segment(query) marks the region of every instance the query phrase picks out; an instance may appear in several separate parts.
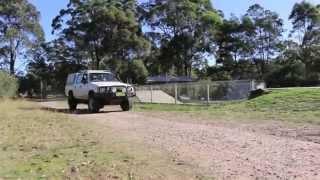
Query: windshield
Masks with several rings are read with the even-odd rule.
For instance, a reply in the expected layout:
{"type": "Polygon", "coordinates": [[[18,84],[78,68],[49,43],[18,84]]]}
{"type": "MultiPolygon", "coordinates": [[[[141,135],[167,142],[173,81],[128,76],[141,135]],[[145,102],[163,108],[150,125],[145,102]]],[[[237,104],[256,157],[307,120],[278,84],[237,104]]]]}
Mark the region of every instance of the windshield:
{"type": "Polygon", "coordinates": [[[119,81],[115,75],[111,73],[90,73],[90,81],[93,82],[97,82],[112,81],[119,81]]]}

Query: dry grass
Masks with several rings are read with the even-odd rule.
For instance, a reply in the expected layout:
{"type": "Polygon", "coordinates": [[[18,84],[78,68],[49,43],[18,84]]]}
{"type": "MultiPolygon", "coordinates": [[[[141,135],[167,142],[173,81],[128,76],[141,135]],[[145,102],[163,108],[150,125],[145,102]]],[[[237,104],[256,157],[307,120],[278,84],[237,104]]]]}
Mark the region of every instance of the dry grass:
{"type": "MultiPolygon", "coordinates": [[[[104,157],[95,158],[99,154],[94,151],[101,145],[95,138],[93,133],[82,125],[71,120],[66,115],[56,114],[38,110],[36,106],[30,102],[14,101],[6,100],[0,104],[1,113],[0,114],[0,158],[2,163],[0,165],[0,177],[9,178],[15,178],[22,177],[27,178],[52,177],[71,176],[72,172],[76,176],[82,175],[87,177],[91,165],[96,164],[103,165],[103,163],[112,161],[111,157],[106,152],[104,157]]],[[[116,155],[121,157],[121,154],[116,155]]]]}
{"type": "Polygon", "coordinates": [[[9,179],[19,179],[17,178],[30,179],[46,178],[53,179],[64,179],[68,178],[75,179],[151,179],[184,179],[184,174],[189,175],[189,173],[185,173],[185,169],[172,165],[169,158],[162,156],[162,152],[151,151],[150,149],[127,141],[118,137],[106,128],[102,129],[94,125],[70,119],[68,115],[49,112],[40,110],[33,102],[5,100],[0,102],[0,178],[9,179]]]}

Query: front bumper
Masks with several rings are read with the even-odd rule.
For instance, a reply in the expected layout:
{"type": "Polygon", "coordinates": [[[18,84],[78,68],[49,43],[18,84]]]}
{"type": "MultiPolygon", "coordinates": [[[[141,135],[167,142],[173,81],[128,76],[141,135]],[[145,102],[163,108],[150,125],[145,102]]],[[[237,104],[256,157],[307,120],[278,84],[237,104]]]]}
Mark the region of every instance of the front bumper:
{"type": "Polygon", "coordinates": [[[119,105],[123,102],[128,100],[132,97],[127,95],[127,94],[123,96],[117,96],[116,93],[96,93],[94,97],[96,101],[97,100],[101,105],[119,105]]]}

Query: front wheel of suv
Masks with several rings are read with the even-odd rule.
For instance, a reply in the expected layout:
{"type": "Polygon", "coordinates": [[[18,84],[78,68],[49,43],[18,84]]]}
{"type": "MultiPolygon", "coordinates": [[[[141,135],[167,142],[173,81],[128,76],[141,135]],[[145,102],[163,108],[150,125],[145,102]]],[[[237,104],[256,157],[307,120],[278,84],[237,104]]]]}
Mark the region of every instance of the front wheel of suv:
{"type": "Polygon", "coordinates": [[[97,101],[93,96],[90,96],[89,99],[88,105],[88,109],[90,113],[98,113],[100,109],[99,108],[100,106],[97,101]]]}
{"type": "Polygon", "coordinates": [[[133,105],[132,101],[133,100],[127,99],[123,101],[120,105],[123,111],[130,111],[131,110],[133,105]]]}

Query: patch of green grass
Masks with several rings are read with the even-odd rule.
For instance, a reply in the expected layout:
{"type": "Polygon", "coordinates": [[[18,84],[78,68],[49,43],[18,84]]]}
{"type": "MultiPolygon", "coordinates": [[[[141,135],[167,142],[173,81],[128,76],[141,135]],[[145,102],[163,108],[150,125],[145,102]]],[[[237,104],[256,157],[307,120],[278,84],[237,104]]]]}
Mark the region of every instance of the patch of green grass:
{"type": "Polygon", "coordinates": [[[320,124],[320,89],[316,88],[294,88],[290,89],[286,89],[272,90],[269,94],[247,101],[225,102],[216,103],[209,106],[176,105],[148,104],[136,104],[135,110],[140,111],[160,111],[175,112],[194,113],[208,116],[214,119],[229,120],[274,120],[294,122],[305,123],[311,123],[320,124]]]}
{"type": "Polygon", "coordinates": [[[320,88],[309,89],[305,88],[295,88],[293,89],[285,89],[273,90],[270,94],[263,96],[257,98],[250,101],[246,102],[246,105],[252,109],[263,111],[270,111],[270,110],[282,112],[289,112],[320,111],[320,88]]]}
{"type": "MultiPolygon", "coordinates": [[[[100,168],[109,169],[112,162],[121,162],[126,155],[119,151],[109,154],[110,149],[106,148],[99,140],[95,133],[84,125],[70,119],[67,115],[59,114],[38,110],[36,106],[30,102],[14,101],[6,100],[0,103],[0,162],[0,177],[7,178],[25,178],[29,179],[44,178],[62,178],[68,176],[90,176],[90,172],[100,168]]],[[[122,172],[113,170],[105,172],[115,176],[121,176],[122,172]]]]}
{"type": "Polygon", "coordinates": [[[184,170],[182,168],[178,169],[171,165],[169,157],[165,157],[160,153],[153,153],[149,148],[147,154],[143,146],[127,140],[119,138],[117,134],[113,134],[112,130],[107,127],[102,127],[97,124],[72,119],[67,115],[40,110],[33,102],[4,100],[0,102],[0,178],[9,179],[75,179],[147,179],[150,177],[184,177],[184,170]]]}

